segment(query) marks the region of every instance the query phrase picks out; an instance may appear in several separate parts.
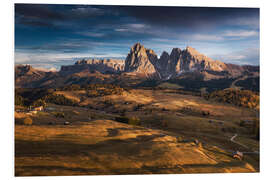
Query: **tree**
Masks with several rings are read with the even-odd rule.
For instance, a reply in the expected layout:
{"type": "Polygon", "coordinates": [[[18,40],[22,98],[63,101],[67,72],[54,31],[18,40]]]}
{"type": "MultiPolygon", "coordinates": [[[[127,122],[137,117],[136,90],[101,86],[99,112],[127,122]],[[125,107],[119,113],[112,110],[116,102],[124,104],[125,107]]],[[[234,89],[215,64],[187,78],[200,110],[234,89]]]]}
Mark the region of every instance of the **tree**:
{"type": "Polygon", "coordinates": [[[24,105],[24,101],[23,97],[19,95],[16,93],[15,94],[15,105],[25,106],[24,105]]]}
{"type": "Polygon", "coordinates": [[[46,102],[44,100],[40,99],[37,100],[32,103],[32,106],[36,107],[43,106],[45,107],[46,106],[46,102]]]}
{"type": "Polygon", "coordinates": [[[30,117],[26,117],[28,118],[25,118],[23,122],[25,126],[26,125],[32,125],[33,122],[31,118],[30,117]]]}

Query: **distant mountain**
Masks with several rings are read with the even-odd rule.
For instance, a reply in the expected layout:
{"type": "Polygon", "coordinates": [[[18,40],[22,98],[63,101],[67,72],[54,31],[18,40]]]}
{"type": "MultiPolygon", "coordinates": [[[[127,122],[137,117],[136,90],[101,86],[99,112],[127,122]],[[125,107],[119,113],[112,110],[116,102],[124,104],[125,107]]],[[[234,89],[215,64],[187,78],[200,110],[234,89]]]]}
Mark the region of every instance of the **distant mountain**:
{"type": "Polygon", "coordinates": [[[20,87],[22,86],[24,87],[27,83],[28,85],[28,87],[36,87],[35,82],[37,82],[41,80],[45,77],[47,72],[40,70],[38,70],[29,65],[16,65],[15,68],[15,83],[16,87],[20,87]]]}
{"type": "Polygon", "coordinates": [[[243,66],[232,64],[227,64],[220,61],[214,60],[200,53],[195,49],[189,46],[185,49],[173,48],[170,54],[164,51],[159,58],[152,49],[148,49],[139,43],[135,43],[131,48],[125,60],[111,59],[86,59],[78,60],[72,65],[62,66],[59,72],[46,72],[32,67],[28,65],[19,65],[15,66],[15,83],[16,87],[25,87],[29,88],[36,87],[59,87],[72,84],[110,83],[125,86],[144,86],[153,87],[164,81],[177,84],[183,86],[189,90],[198,90],[201,88],[205,88],[211,91],[217,89],[229,88],[234,81],[233,88],[239,84],[246,88],[250,86],[257,91],[259,88],[259,66],[253,66],[247,65],[243,66]]]}
{"type": "Polygon", "coordinates": [[[125,72],[133,72],[147,75],[154,74],[157,76],[150,76],[163,80],[167,80],[173,78],[179,77],[186,73],[194,72],[199,73],[204,76],[205,80],[210,79],[215,79],[227,77],[233,78],[241,76],[247,73],[259,73],[259,66],[243,66],[223,63],[222,61],[214,60],[200,53],[195,49],[188,46],[186,49],[182,50],[179,48],[173,48],[170,54],[165,51],[161,54],[159,59],[153,50],[144,48],[144,46],[137,42],[131,49],[126,59],[125,64],[125,72]]]}
{"type": "Polygon", "coordinates": [[[61,73],[67,75],[65,74],[70,74],[77,73],[83,71],[98,71],[102,73],[114,73],[121,72],[124,70],[125,62],[124,60],[110,59],[105,59],[101,60],[95,59],[87,59],[89,60],[82,59],[84,60],[79,60],[75,62],[75,65],[62,66],[60,72],[61,73]]]}

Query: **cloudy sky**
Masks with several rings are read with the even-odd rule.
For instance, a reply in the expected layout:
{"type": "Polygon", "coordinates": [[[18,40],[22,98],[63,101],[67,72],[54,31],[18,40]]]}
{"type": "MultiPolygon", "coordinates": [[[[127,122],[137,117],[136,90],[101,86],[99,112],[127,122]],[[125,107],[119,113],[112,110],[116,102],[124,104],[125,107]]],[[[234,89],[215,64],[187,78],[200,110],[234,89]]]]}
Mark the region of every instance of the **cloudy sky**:
{"type": "Polygon", "coordinates": [[[255,8],[210,8],[188,7],[157,7],[135,6],[101,6],[79,5],[58,5],[24,4],[15,4],[15,64],[30,64],[36,67],[51,68],[55,68],[59,69],[60,65],[74,64],[74,58],[87,57],[107,58],[112,57],[124,59],[129,51],[130,47],[136,42],[140,42],[147,48],[153,49],[159,57],[164,50],[170,53],[172,48],[177,47],[184,49],[187,45],[193,47],[211,58],[220,60],[228,63],[259,65],[259,9],[255,8]]]}

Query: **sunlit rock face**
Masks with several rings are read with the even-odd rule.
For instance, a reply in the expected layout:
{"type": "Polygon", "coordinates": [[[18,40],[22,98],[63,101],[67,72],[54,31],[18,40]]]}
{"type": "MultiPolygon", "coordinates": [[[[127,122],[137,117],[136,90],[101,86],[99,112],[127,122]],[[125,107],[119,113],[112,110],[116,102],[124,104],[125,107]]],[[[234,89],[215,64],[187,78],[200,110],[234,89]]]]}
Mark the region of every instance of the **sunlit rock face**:
{"type": "Polygon", "coordinates": [[[154,64],[157,60],[158,59],[156,54],[155,54],[153,50],[147,49],[142,45],[139,43],[137,43],[133,46],[132,46],[130,51],[126,58],[125,65],[125,72],[129,72],[138,73],[142,74],[149,75],[156,73],[156,70],[154,64]]]}

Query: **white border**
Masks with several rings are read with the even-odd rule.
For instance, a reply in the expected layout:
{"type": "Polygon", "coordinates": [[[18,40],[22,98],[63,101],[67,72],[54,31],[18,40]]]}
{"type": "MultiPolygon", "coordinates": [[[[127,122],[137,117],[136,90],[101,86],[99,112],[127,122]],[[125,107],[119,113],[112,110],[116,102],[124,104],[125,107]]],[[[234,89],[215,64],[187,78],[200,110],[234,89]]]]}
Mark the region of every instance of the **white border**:
{"type": "Polygon", "coordinates": [[[270,122],[269,115],[266,113],[270,106],[268,105],[270,91],[269,87],[270,77],[269,73],[270,63],[269,50],[270,46],[269,35],[269,6],[269,1],[247,0],[196,0],[168,0],[164,1],[158,0],[154,1],[146,0],[119,0],[115,1],[109,0],[70,0],[66,1],[60,0],[12,0],[1,2],[5,4],[1,4],[1,41],[1,79],[1,116],[1,121],[0,125],[1,129],[1,165],[0,167],[2,179],[14,179],[14,139],[13,132],[14,126],[13,113],[14,105],[13,101],[14,81],[14,17],[13,9],[14,3],[26,3],[65,4],[96,4],[119,5],[147,5],[184,6],[199,6],[203,7],[207,6],[216,7],[260,7],[261,17],[260,37],[261,41],[260,54],[261,82],[260,92],[261,94],[261,173],[235,174],[195,174],[173,175],[156,175],[150,176],[146,175],[126,176],[78,176],[44,177],[23,177],[18,179],[54,179],[58,180],[79,179],[104,179],[108,178],[117,180],[122,179],[154,178],[161,179],[168,178],[177,179],[181,178],[196,179],[208,179],[206,180],[217,179],[221,180],[224,179],[237,178],[239,179],[244,178],[245,180],[263,178],[263,179],[270,175],[268,170],[269,168],[269,154],[270,150],[266,143],[270,141],[267,136],[270,127],[269,120],[270,122]]]}

